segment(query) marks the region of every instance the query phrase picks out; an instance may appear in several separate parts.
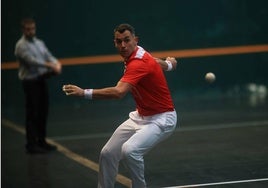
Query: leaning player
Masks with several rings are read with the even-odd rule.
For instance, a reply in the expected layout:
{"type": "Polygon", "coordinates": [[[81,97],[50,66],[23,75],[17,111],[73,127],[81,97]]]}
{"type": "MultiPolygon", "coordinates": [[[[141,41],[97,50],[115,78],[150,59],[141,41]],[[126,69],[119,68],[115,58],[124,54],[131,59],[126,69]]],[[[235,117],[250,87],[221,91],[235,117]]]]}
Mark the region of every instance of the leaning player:
{"type": "Polygon", "coordinates": [[[133,188],[141,188],[146,187],[146,183],[144,175],[144,155],[157,144],[171,135],[175,129],[177,121],[177,116],[168,86],[164,75],[163,70],[172,70],[176,68],[177,62],[174,58],[167,58],[165,61],[153,58],[148,52],[138,45],[138,39],[135,34],[134,28],[128,24],[121,24],[114,29],[114,43],[120,54],[123,58],[125,65],[125,70],[123,76],[115,86],[99,89],[83,89],[74,85],[64,85],[63,90],[67,95],[84,97],[87,99],[119,99],[123,97],[129,92],[131,92],[136,104],[136,110],[129,113],[129,118],[119,126],[103,148],[100,154],[99,163],[100,167],[99,171],[98,188],[109,188],[114,187],[115,180],[118,170],[119,162],[123,160],[128,167],[131,176],[133,188]]]}

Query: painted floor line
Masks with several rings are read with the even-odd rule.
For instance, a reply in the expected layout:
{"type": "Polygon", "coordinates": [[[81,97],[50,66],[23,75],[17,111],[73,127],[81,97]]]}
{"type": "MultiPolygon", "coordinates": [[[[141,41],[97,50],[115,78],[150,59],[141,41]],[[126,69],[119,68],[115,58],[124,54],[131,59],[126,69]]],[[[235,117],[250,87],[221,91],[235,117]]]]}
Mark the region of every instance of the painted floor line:
{"type": "MultiPolygon", "coordinates": [[[[99,165],[96,163],[78,154],[73,152],[52,139],[49,139],[48,137],[47,142],[49,143],[57,146],[58,149],[57,150],[68,158],[74,161],[97,172],[99,171],[99,165]]],[[[25,130],[19,126],[12,122],[8,120],[4,119],[2,119],[2,125],[3,125],[16,131],[24,135],[25,135],[25,130]]],[[[131,180],[128,178],[120,174],[118,174],[116,178],[116,181],[123,185],[127,187],[131,187],[131,180]]]]}
{"type": "MultiPolygon", "coordinates": [[[[240,122],[224,124],[214,124],[198,126],[185,127],[181,127],[176,129],[175,132],[184,132],[193,131],[212,130],[222,129],[231,128],[248,127],[259,126],[263,126],[268,125],[268,120],[265,120],[261,121],[254,121],[240,122]]],[[[50,137],[50,139],[56,140],[56,141],[71,140],[77,140],[90,139],[107,138],[111,136],[113,134],[112,133],[105,133],[100,133],[88,134],[76,135],[64,136],[60,136],[50,137]]]]}
{"type": "Polygon", "coordinates": [[[230,181],[223,182],[209,183],[200,184],[186,185],[180,186],[164,187],[167,188],[187,188],[200,187],[209,186],[220,185],[235,184],[243,183],[258,182],[268,181],[268,178],[263,178],[259,179],[252,179],[246,180],[230,181]]]}

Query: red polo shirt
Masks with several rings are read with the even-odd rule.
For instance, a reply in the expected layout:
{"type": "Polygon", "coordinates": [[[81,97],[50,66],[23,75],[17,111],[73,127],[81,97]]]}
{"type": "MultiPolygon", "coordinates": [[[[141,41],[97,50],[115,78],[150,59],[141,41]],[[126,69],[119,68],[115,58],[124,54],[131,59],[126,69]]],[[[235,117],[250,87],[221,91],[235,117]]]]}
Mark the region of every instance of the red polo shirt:
{"type": "Polygon", "coordinates": [[[126,65],[124,74],[120,81],[130,83],[133,87],[131,92],[134,98],[136,103],[136,107],[139,113],[144,116],[148,116],[156,114],[174,110],[174,105],[172,101],[171,97],[163,71],[161,67],[154,59],[151,55],[142,48],[138,46],[127,62],[125,62],[125,66],[126,65]]]}

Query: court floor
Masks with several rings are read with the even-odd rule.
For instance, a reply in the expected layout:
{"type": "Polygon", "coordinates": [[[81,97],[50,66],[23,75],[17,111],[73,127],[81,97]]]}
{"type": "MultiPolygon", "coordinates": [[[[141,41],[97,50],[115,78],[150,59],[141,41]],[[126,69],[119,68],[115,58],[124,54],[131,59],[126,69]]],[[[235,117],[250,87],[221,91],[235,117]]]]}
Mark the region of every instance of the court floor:
{"type": "MultiPolygon", "coordinates": [[[[175,101],[179,119],[178,127],[172,136],[157,146],[145,156],[145,171],[147,183],[149,188],[172,187],[217,187],[260,188],[268,187],[268,106],[267,97],[259,99],[253,96],[246,96],[240,97],[234,96],[220,97],[188,98],[181,100],[175,101]]],[[[98,156],[101,149],[119,123],[126,119],[129,111],[133,108],[127,98],[124,102],[94,102],[90,104],[80,101],[68,106],[59,105],[51,107],[48,128],[49,142],[58,145],[58,151],[42,155],[27,155],[24,150],[25,138],[22,118],[17,118],[23,114],[19,111],[16,117],[11,115],[7,117],[2,116],[1,129],[1,184],[3,188],[11,188],[15,187],[26,188],[54,188],[59,187],[70,188],[77,187],[82,188],[97,187],[98,156]]],[[[129,187],[130,182],[128,173],[124,167],[120,166],[116,187],[129,187]]]]}

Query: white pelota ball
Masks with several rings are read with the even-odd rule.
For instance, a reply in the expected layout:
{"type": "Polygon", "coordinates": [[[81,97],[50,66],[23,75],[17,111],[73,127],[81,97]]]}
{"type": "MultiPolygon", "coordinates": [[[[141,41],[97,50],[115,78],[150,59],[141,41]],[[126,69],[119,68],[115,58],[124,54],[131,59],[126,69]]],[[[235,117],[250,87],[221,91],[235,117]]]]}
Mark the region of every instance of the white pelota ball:
{"type": "Polygon", "coordinates": [[[210,72],[208,72],[207,74],[206,72],[205,79],[206,81],[210,83],[214,82],[216,79],[216,77],[214,73],[210,72]]]}

